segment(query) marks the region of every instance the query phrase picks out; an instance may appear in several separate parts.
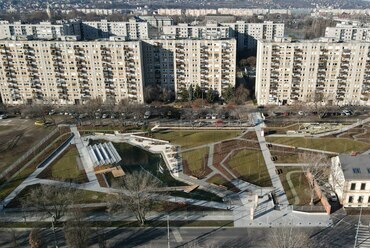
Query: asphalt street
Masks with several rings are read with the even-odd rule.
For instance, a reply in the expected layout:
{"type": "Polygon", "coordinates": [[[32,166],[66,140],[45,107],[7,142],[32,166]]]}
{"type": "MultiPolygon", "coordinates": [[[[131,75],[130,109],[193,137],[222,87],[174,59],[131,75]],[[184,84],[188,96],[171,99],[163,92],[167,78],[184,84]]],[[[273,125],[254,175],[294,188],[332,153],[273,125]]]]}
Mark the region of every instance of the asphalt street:
{"type": "MultiPolygon", "coordinates": [[[[183,228],[170,227],[170,247],[252,247],[261,248],[271,247],[269,238],[276,234],[276,229],[272,228],[205,228],[199,227],[183,228]]],[[[98,247],[99,240],[107,240],[108,247],[168,247],[167,228],[156,228],[115,228],[95,229],[91,230],[91,236],[90,243],[91,247],[98,247]]],[[[327,247],[340,248],[353,247],[356,231],[358,216],[345,216],[347,217],[333,216],[338,219],[332,227],[322,228],[294,228],[300,232],[304,232],[308,234],[314,247],[327,247]]],[[[15,247],[15,243],[19,247],[23,247],[27,246],[27,239],[29,230],[19,230],[2,229],[0,232],[0,247],[15,247]]],[[[50,230],[43,230],[43,236],[49,245],[53,244],[52,240],[53,236],[50,230]]],[[[58,230],[58,235],[59,239],[58,243],[59,247],[65,247],[62,230],[58,230]]],[[[368,226],[369,222],[370,216],[362,216],[362,224],[368,226]]]]}

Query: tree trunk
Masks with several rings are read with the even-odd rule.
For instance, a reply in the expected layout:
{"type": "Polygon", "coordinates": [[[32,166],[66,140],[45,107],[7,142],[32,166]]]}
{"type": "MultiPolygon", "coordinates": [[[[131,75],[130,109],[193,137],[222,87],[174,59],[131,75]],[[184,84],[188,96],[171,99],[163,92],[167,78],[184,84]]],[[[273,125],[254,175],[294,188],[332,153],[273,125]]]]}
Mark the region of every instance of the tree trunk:
{"type": "Polygon", "coordinates": [[[310,204],[308,204],[312,206],[313,204],[314,206],[314,201],[313,203],[314,199],[314,195],[315,191],[314,192],[314,187],[311,187],[311,195],[310,204]]]}

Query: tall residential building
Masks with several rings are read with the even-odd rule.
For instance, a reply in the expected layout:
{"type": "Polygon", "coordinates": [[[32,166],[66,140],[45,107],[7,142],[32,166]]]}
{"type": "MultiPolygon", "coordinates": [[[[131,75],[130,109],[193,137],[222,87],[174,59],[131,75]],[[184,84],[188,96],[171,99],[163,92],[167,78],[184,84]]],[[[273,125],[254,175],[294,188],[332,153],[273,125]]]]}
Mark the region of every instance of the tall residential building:
{"type": "Polygon", "coordinates": [[[139,16],[138,19],[149,23],[149,25],[150,25],[157,28],[161,28],[165,26],[169,26],[174,24],[174,21],[172,17],[166,16],[139,16]]]}
{"type": "Polygon", "coordinates": [[[91,40],[101,38],[108,38],[112,36],[118,36],[123,37],[127,40],[136,40],[149,39],[149,35],[150,29],[148,22],[140,21],[135,19],[131,19],[127,22],[111,22],[106,20],[87,22],[86,21],[82,22],[82,30],[83,38],[87,40],[91,40]]]}
{"type": "Polygon", "coordinates": [[[90,99],[99,97],[103,100],[112,99],[117,102],[123,99],[140,103],[144,102],[144,87],[150,85],[158,85],[178,93],[192,85],[199,85],[204,91],[213,90],[221,94],[224,88],[235,85],[236,61],[236,39],[218,40],[160,40],[126,41],[120,40],[120,37],[111,37],[110,40],[79,41],[7,40],[0,41],[1,64],[0,69],[0,91],[2,102],[9,104],[18,104],[34,102],[44,102],[56,104],[78,104],[83,103],[90,99]]]}
{"type": "Polygon", "coordinates": [[[370,41],[370,27],[368,26],[357,24],[353,24],[339,23],[334,27],[327,27],[325,33],[325,37],[333,38],[338,40],[345,41],[355,40],[362,41],[370,41]]]}
{"type": "Polygon", "coordinates": [[[2,101],[8,104],[16,104],[29,103],[34,101],[58,104],[78,104],[92,98],[112,99],[117,102],[123,99],[141,103],[144,101],[143,90],[144,85],[143,72],[141,42],[101,41],[82,42],[78,41],[43,41],[39,40],[27,41],[18,41],[6,40],[0,42],[1,65],[0,70],[0,90],[2,101]]]}
{"type": "Polygon", "coordinates": [[[288,39],[277,39],[274,41],[258,41],[257,58],[256,81],[256,96],[258,104],[291,104],[297,102],[304,102],[311,103],[316,102],[324,104],[329,103],[341,105],[347,104],[360,105],[370,104],[369,98],[370,92],[370,43],[361,41],[341,42],[326,38],[319,40],[314,40],[292,41],[288,39]]]}
{"type": "Polygon", "coordinates": [[[236,61],[236,43],[235,39],[229,39],[227,40],[155,40],[145,41],[146,44],[143,49],[143,55],[145,62],[146,84],[163,84],[171,90],[172,86],[177,94],[188,88],[192,85],[194,86],[198,85],[205,91],[212,90],[216,91],[220,94],[230,85],[235,87],[236,61]]]}
{"type": "Polygon", "coordinates": [[[257,40],[272,40],[275,38],[280,38],[284,37],[284,23],[275,23],[270,21],[266,21],[262,23],[248,23],[244,21],[238,21],[234,23],[222,23],[223,26],[231,27],[231,32],[230,36],[236,38],[238,46],[238,51],[249,50],[257,50],[257,40]]]}
{"type": "Polygon", "coordinates": [[[186,23],[181,24],[163,27],[162,32],[164,37],[171,39],[224,39],[230,37],[230,27],[222,26],[216,23],[208,23],[203,26],[192,26],[186,23]]]}
{"type": "Polygon", "coordinates": [[[13,36],[31,36],[35,39],[54,39],[58,38],[62,36],[71,35],[76,35],[81,36],[80,27],[80,22],[78,21],[64,22],[60,21],[55,24],[48,22],[42,22],[38,24],[28,24],[20,22],[9,23],[8,21],[0,21],[0,39],[7,39],[13,36]]]}

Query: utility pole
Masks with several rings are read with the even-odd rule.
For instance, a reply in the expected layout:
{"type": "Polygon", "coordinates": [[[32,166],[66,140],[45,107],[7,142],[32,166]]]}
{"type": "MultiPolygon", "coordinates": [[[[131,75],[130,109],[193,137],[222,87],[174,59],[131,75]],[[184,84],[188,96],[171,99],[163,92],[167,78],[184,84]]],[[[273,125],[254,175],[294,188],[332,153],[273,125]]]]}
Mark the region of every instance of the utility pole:
{"type": "Polygon", "coordinates": [[[167,239],[168,243],[167,241],[168,245],[168,248],[170,248],[170,236],[169,221],[169,215],[167,215],[167,239]]]}
{"type": "Polygon", "coordinates": [[[54,236],[54,244],[56,248],[58,248],[56,233],[55,226],[55,222],[54,224],[55,220],[55,216],[53,213],[52,218],[52,228],[54,236]]]}

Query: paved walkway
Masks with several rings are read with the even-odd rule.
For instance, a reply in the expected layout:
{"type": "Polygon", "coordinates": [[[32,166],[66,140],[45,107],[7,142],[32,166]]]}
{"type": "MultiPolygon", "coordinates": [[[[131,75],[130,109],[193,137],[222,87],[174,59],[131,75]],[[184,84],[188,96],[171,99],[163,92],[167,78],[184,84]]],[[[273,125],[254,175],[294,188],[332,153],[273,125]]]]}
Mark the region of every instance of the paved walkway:
{"type": "Polygon", "coordinates": [[[261,135],[261,131],[262,129],[260,125],[259,125],[255,127],[255,128],[257,136],[263,156],[264,156],[265,163],[272,182],[272,184],[275,189],[276,196],[278,197],[279,204],[283,205],[287,205],[289,204],[283,187],[279,177],[276,172],[276,168],[275,165],[271,159],[271,154],[267,146],[266,142],[265,137],[261,135]]]}
{"type": "Polygon", "coordinates": [[[360,126],[369,122],[370,122],[370,117],[363,120],[360,120],[355,123],[342,128],[338,130],[325,133],[324,133],[313,135],[315,137],[321,137],[325,136],[334,135],[344,132],[356,127],[360,126]]]}
{"type": "Polygon", "coordinates": [[[82,139],[80,134],[76,126],[71,126],[70,128],[72,133],[74,133],[74,138],[73,142],[76,146],[78,151],[87,177],[89,181],[98,184],[98,181],[96,175],[94,171],[94,166],[87,149],[86,145],[82,139]]]}
{"type": "Polygon", "coordinates": [[[312,152],[328,154],[334,155],[338,155],[338,153],[334,152],[327,151],[314,149],[301,147],[297,147],[289,145],[280,144],[276,143],[266,142],[266,144],[270,144],[274,146],[280,147],[289,148],[295,149],[296,148],[300,150],[308,151],[312,152]]]}

